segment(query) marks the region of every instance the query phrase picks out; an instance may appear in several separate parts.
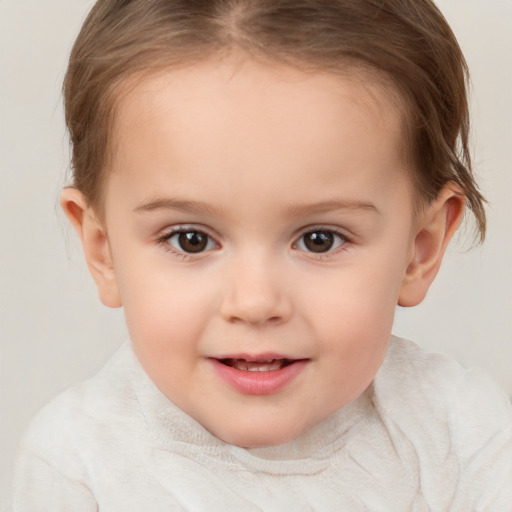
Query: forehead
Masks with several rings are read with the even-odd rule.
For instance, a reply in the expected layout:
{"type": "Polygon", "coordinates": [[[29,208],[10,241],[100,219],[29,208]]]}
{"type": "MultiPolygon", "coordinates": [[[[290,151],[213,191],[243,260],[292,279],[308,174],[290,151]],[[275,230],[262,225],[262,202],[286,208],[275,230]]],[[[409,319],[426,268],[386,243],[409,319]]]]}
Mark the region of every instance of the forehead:
{"type": "Polygon", "coordinates": [[[119,99],[114,135],[113,173],[126,173],[151,167],[153,179],[157,176],[167,183],[171,167],[174,177],[186,178],[204,186],[208,180],[228,179],[232,191],[249,183],[254,175],[271,180],[278,174],[292,169],[296,187],[314,187],[321,168],[324,182],[337,179],[339,167],[352,174],[357,184],[358,171],[377,162],[387,169],[402,167],[402,120],[400,104],[394,91],[388,86],[359,70],[347,70],[343,73],[307,72],[290,67],[265,64],[245,59],[224,59],[205,62],[181,69],[167,70],[132,84],[119,99]]]}
{"type": "Polygon", "coordinates": [[[390,130],[392,135],[401,130],[404,108],[398,93],[384,76],[355,66],[350,66],[335,73],[316,70],[305,71],[288,65],[259,62],[239,56],[230,58],[214,59],[181,68],[165,70],[142,77],[135,77],[128,80],[118,96],[114,129],[115,139],[121,142],[130,130],[137,127],[141,121],[156,122],[158,117],[167,116],[169,122],[181,123],[183,127],[192,126],[195,133],[214,117],[220,123],[225,124],[240,113],[246,114],[247,124],[255,124],[260,120],[267,122],[269,129],[284,118],[300,120],[306,130],[307,123],[323,117],[327,124],[338,116],[354,118],[354,122],[364,122],[390,130]],[[337,99],[349,99],[341,107],[337,99]],[[219,117],[219,110],[224,114],[219,117]]]}

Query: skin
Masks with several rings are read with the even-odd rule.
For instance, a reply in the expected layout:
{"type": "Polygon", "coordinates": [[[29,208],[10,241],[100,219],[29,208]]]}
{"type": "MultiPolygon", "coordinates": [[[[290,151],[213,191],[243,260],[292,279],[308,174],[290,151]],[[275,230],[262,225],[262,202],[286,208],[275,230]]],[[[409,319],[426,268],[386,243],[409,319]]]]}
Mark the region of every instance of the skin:
{"type": "Polygon", "coordinates": [[[113,166],[105,184],[104,217],[100,220],[79,191],[69,188],[62,193],[62,206],[79,234],[102,301],[110,307],[123,306],[134,351],[151,380],[174,403],[223,441],[245,447],[274,445],[295,439],[361,395],[372,381],[387,351],[396,304],[413,306],[423,299],[440,265],[443,253],[462,216],[464,199],[451,183],[441,190],[438,199],[413,216],[417,195],[409,181],[401,140],[402,122],[393,92],[363,81],[326,73],[306,74],[300,70],[243,60],[225,59],[161,73],[130,90],[119,105],[113,166]],[[219,377],[210,359],[240,353],[257,358],[266,352],[306,361],[297,376],[275,393],[256,395],[239,392],[219,377]],[[184,251],[175,229],[208,235],[206,249],[193,255],[184,251]],[[331,233],[334,246],[323,252],[310,251],[305,233],[331,233]]]}

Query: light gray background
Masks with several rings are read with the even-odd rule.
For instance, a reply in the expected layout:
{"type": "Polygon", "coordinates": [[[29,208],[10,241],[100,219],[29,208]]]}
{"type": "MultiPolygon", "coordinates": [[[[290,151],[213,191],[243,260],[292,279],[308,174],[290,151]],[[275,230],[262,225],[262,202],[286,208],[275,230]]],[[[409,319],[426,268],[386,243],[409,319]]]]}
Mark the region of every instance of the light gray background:
{"type": "MultiPolygon", "coordinates": [[[[68,164],[68,149],[64,129],[60,89],[70,47],[92,0],[0,0],[0,286],[0,511],[7,508],[12,466],[17,444],[30,419],[40,407],[61,391],[95,372],[126,336],[121,311],[106,310],[99,302],[76,241],[57,207],[58,193],[64,183],[68,164]]],[[[414,310],[398,310],[395,333],[415,340],[428,350],[448,353],[467,366],[480,366],[490,373],[508,392],[512,393],[512,228],[512,57],[512,0],[439,0],[439,5],[452,25],[466,54],[472,73],[474,87],[472,100],[475,164],[482,187],[490,202],[488,239],[484,247],[467,252],[468,236],[451,248],[438,278],[424,304],[414,310]]]]}

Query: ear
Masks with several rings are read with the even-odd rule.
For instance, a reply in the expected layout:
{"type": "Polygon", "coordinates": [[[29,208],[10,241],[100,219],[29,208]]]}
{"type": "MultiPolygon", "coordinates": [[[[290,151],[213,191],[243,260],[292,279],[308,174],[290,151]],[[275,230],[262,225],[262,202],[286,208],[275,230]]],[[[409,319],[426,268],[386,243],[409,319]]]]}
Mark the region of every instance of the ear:
{"type": "Polygon", "coordinates": [[[430,204],[422,215],[414,234],[411,256],[401,287],[398,302],[399,306],[411,307],[421,303],[425,297],[431,284],[438,272],[446,249],[452,237],[458,228],[462,220],[464,212],[466,199],[459,187],[454,183],[448,183],[440,191],[437,198],[430,204]]]}
{"type": "Polygon", "coordinates": [[[74,188],[69,187],[64,189],[61,194],[60,203],[63,210],[73,226],[81,241],[86,261],[90,271],[96,283],[100,299],[104,305],[114,308],[120,307],[122,303],[118,286],[109,243],[105,229],[81,192],[74,188]]]}

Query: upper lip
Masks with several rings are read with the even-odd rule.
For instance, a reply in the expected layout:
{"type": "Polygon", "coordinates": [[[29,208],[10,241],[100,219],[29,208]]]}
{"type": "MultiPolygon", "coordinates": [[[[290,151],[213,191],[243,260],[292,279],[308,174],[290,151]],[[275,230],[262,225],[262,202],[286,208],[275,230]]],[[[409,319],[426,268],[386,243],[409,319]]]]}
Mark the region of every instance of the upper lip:
{"type": "Polygon", "coordinates": [[[263,353],[257,354],[237,353],[239,354],[224,354],[217,356],[213,356],[209,359],[224,360],[243,360],[249,362],[262,362],[260,363],[271,362],[277,360],[282,360],[293,361],[304,360],[308,358],[295,357],[283,354],[267,352],[263,353]]]}

